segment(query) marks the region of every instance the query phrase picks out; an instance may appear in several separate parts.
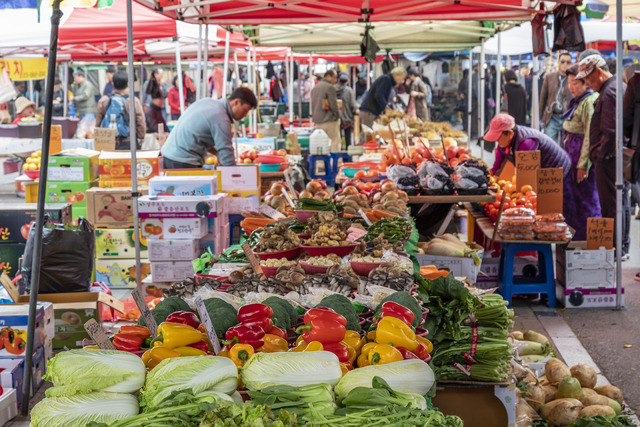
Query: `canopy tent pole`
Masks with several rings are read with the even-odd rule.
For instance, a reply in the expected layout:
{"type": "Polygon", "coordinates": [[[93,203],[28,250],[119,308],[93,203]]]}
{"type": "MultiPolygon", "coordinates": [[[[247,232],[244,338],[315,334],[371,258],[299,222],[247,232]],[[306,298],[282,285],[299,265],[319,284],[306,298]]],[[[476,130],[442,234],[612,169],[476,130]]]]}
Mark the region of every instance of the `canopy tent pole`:
{"type": "Polygon", "coordinates": [[[185,106],[184,87],[182,70],[182,66],[180,52],[180,44],[178,36],[173,38],[175,44],[176,62],[178,78],[178,88],[180,96],[180,110],[182,115],[184,112],[185,106]]]}
{"type": "Polygon", "coordinates": [[[289,62],[290,61],[288,78],[289,106],[289,131],[291,131],[293,126],[293,105],[294,107],[293,98],[293,85],[294,79],[293,80],[294,69],[294,65],[293,52],[291,49],[290,54],[289,62]]]}
{"type": "Polygon", "coordinates": [[[353,91],[355,96],[356,87],[356,83],[357,77],[356,68],[355,66],[351,66],[351,70],[352,88],[353,91]]]}
{"type": "Polygon", "coordinates": [[[616,311],[622,308],[622,224],[623,219],[622,210],[622,204],[624,184],[622,159],[623,159],[623,84],[622,75],[623,69],[622,14],[622,0],[616,0],[616,67],[616,132],[617,151],[616,162],[616,219],[615,223],[616,229],[616,240],[615,244],[616,250],[616,311]]]}
{"type": "MultiPolygon", "coordinates": [[[[31,286],[29,298],[29,310],[27,332],[25,360],[25,367],[23,376],[21,413],[26,416],[29,412],[29,404],[32,388],[32,373],[36,315],[40,278],[40,273],[42,250],[42,238],[44,225],[45,203],[47,184],[48,161],[44,161],[41,166],[41,175],[39,183],[35,226],[32,230],[34,241],[34,251],[31,269],[31,286]]],[[[45,113],[43,125],[42,148],[43,157],[47,160],[49,151],[52,117],[53,93],[56,65],[58,29],[62,13],[60,9],[61,0],[54,0],[52,6],[51,27],[47,74],[45,88],[45,113]]]]}
{"type": "Polygon", "coordinates": [[[501,109],[501,69],[502,65],[501,50],[501,37],[502,33],[500,31],[497,36],[497,53],[496,74],[495,91],[494,95],[495,107],[495,114],[499,114],[501,109]]]}
{"type": "Polygon", "coordinates": [[[222,94],[222,98],[226,98],[227,92],[227,84],[229,65],[229,59],[230,37],[230,31],[227,29],[225,41],[225,53],[223,73],[223,81],[222,94]]]}
{"type": "MultiPolygon", "coordinates": [[[[253,65],[251,61],[251,53],[249,48],[246,52],[247,70],[246,68],[247,78],[247,84],[249,89],[253,91],[253,82],[252,84],[253,78],[253,65]]],[[[253,131],[253,116],[255,110],[251,109],[248,115],[249,119],[249,132],[252,133],[253,131]]]]}
{"type": "MultiPolygon", "coordinates": [[[[260,85],[261,81],[259,71],[259,64],[257,60],[257,52],[255,46],[252,46],[253,65],[254,69],[253,70],[254,92],[259,103],[261,90],[260,85]]],[[[253,121],[253,131],[257,133],[259,106],[254,110],[253,121]]]]}
{"type": "Polygon", "coordinates": [[[202,83],[201,94],[202,98],[206,98],[209,97],[207,90],[208,90],[208,58],[209,36],[209,26],[205,21],[205,25],[204,34],[205,32],[204,40],[203,63],[202,67],[203,71],[201,85],[202,83]]]}
{"type": "Polygon", "coordinates": [[[367,87],[366,85],[367,92],[370,88],[371,82],[371,63],[369,62],[367,62],[367,87]]]}
{"type": "MultiPolygon", "coordinates": [[[[144,84],[144,67],[142,63],[142,61],[139,66],[139,74],[140,78],[139,82],[140,88],[139,95],[140,101],[143,107],[144,107],[145,103],[144,84]]],[[[130,88],[133,89],[135,81],[131,79],[130,84],[130,88]]],[[[131,67],[135,66],[134,65],[132,61],[131,63],[131,67]]]]}
{"type": "MultiPolygon", "coordinates": [[[[309,77],[311,80],[311,89],[313,89],[314,85],[314,72],[313,59],[313,55],[314,54],[310,53],[309,58],[309,77]]],[[[309,119],[310,127],[313,127],[312,108],[312,104],[313,103],[309,102],[309,119]]]]}
{"type": "MultiPolygon", "coordinates": [[[[472,101],[473,103],[472,94],[472,88],[473,66],[473,52],[469,49],[469,65],[468,69],[467,106],[467,126],[468,136],[469,142],[471,139],[472,131],[472,101]]],[[[482,152],[480,156],[483,156],[482,152]]]]}
{"type": "Polygon", "coordinates": [[[301,75],[301,61],[298,61],[298,68],[299,72],[298,77],[297,83],[298,81],[298,114],[300,121],[300,127],[302,127],[302,99],[303,85],[301,75]]]}
{"type": "Polygon", "coordinates": [[[36,102],[37,105],[37,103],[34,94],[34,85],[33,80],[28,80],[28,89],[29,95],[28,97],[29,101],[36,102]]]}
{"type": "Polygon", "coordinates": [[[201,75],[202,67],[202,25],[201,22],[198,26],[198,38],[197,51],[196,74],[196,79],[195,83],[196,89],[196,100],[201,99],[202,85],[202,73],[201,75]]]}
{"type": "MultiPolygon", "coordinates": [[[[485,104],[486,106],[485,97],[485,90],[486,86],[485,82],[486,78],[485,63],[485,58],[484,41],[481,45],[479,65],[479,91],[478,89],[479,96],[478,133],[478,137],[480,138],[484,136],[485,122],[485,104]]],[[[481,159],[484,160],[484,154],[485,142],[482,138],[482,146],[481,159]]]]}
{"type": "Polygon", "coordinates": [[[531,119],[531,128],[538,130],[540,129],[539,112],[539,88],[538,59],[536,55],[533,55],[532,62],[532,92],[531,119]]]}
{"type": "Polygon", "coordinates": [[[63,85],[64,90],[63,97],[63,113],[64,117],[67,117],[69,108],[68,98],[69,84],[68,86],[69,80],[68,81],[69,71],[69,61],[65,61],[64,63],[63,76],[64,80],[63,85]]]}

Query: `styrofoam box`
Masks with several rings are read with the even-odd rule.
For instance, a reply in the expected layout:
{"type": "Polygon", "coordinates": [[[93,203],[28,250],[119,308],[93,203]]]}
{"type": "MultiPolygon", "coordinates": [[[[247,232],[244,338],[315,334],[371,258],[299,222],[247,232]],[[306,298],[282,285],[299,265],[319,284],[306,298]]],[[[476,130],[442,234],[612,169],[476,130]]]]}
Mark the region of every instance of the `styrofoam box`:
{"type": "MultiPolygon", "coordinates": [[[[484,256],[482,260],[481,271],[483,273],[478,275],[478,282],[496,282],[498,277],[499,267],[499,257],[488,257],[484,256]]],[[[531,273],[534,277],[536,275],[532,273],[537,273],[537,258],[530,256],[519,256],[514,258],[514,272],[513,270],[514,277],[522,277],[531,275],[525,269],[531,269],[531,273]]]]}
{"type": "Polygon", "coordinates": [[[566,264],[564,271],[564,276],[560,271],[558,275],[559,282],[565,285],[567,289],[586,289],[609,288],[615,287],[615,269],[614,250],[608,250],[601,248],[597,250],[568,250],[565,252],[566,264]]]}
{"type": "Polygon", "coordinates": [[[14,389],[17,391],[16,395],[17,399],[17,405],[21,403],[21,399],[24,371],[24,366],[25,358],[19,359],[0,359],[0,366],[3,370],[0,374],[0,385],[3,390],[14,389]]]}
{"type": "MultiPolygon", "coordinates": [[[[473,283],[475,283],[479,272],[481,268],[481,265],[475,265],[474,260],[470,257],[456,257],[440,256],[424,254],[415,254],[420,266],[433,265],[439,268],[445,268],[452,272],[456,276],[463,276],[468,278],[473,283]]],[[[479,249],[477,253],[481,260],[482,260],[484,253],[484,249],[476,245],[479,249]]]]}
{"type": "Polygon", "coordinates": [[[148,239],[148,259],[153,262],[158,261],[191,261],[198,257],[200,244],[198,239],[148,239]]]}
{"type": "Polygon", "coordinates": [[[157,176],[149,179],[149,196],[202,196],[215,195],[218,190],[217,186],[218,182],[215,176],[157,176]]]}
{"type": "Polygon", "coordinates": [[[5,389],[3,393],[0,397],[0,425],[3,425],[12,419],[17,416],[18,412],[17,401],[17,393],[15,389],[5,389]]]}
{"type": "Polygon", "coordinates": [[[216,195],[202,196],[152,196],[148,195],[138,198],[138,218],[213,218],[224,215],[227,211],[227,196],[224,192],[216,195]]]}
{"type": "MultiPolygon", "coordinates": [[[[53,304],[49,302],[44,302],[38,301],[37,305],[43,308],[44,312],[44,315],[42,323],[44,329],[45,347],[47,338],[50,342],[55,334],[55,326],[54,311],[53,304]]],[[[45,350],[46,353],[46,347],[45,350]]]]}
{"type": "MultiPolygon", "coordinates": [[[[556,297],[562,302],[566,308],[591,308],[614,307],[616,306],[616,288],[586,289],[571,289],[558,285],[556,288],[556,297]]],[[[621,302],[624,306],[624,289],[622,289],[621,302]]]]}
{"type": "Polygon", "coordinates": [[[195,272],[191,261],[171,261],[167,262],[151,262],[151,274],[154,281],[164,282],[171,281],[178,281],[194,277],[195,272]]]}
{"type": "Polygon", "coordinates": [[[140,226],[143,236],[147,238],[147,246],[150,239],[198,239],[204,237],[208,232],[208,220],[204,218],[140,218],[140,226]]]}

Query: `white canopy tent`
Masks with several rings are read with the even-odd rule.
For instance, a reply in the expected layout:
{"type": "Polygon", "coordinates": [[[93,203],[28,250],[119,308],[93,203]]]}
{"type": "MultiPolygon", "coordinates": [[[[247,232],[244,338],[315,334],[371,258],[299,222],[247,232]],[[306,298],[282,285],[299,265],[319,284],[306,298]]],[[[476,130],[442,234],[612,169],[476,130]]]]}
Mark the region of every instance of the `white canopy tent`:
{"type": "MultiPolygon", "coordinates": [[[[50,39],[51,27],[50,19],[51,11],[46,9],[42,10],[39,23],[37,10],[31,9],[3,9],[0,15],[0,57],[34,55],[40,56],[44,55],[48,52],[50,39]]],[[[61,26],[69,16],[71,9],[63,9],[64,16],[61,19],[61,26]]]]}

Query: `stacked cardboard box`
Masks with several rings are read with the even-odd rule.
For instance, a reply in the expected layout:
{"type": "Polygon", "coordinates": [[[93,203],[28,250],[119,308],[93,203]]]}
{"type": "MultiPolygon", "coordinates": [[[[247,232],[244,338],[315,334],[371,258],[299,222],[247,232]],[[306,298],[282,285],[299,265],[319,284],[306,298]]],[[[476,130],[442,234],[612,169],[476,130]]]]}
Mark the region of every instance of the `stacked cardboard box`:
{"type": "Polygon", "coordinates": [[[86,202],[86,191],[90,188],[98,185],[98,157],[100,153],[96,151],[79,148],[49,156],[46,199],[47,203],[70,203],[72,207],[72,216],[74,221],[81,217],[87,217],[86,202]]]}
{"type": "Polygon", "coordinates": [[[259,166],[255,165],[247,165],[243,166],[218,166],[217,170],[219,174],[220,191],[225,193],[229,196],[228,209],[228,213],[234,215],[238,215],[244,212],[257,210],[260,201],[261,191],[261,183],[259,166]]]}
{"type": "MultiPolygon", "coordinates": [[[[228,246],[228,227],[227,198],[226,194],[202,196],[144,196],[139,199],[138,213],[140,218],[141,233],[148,243],[152,285],[181,280],[194,275],[192,261],[199,256],[203,246],[215,253],[219,253],[228,246]]],[[[162,185],[168,185],[172,179],[182,177],[164,177],[162,185]]],[[[174,181],[175,189],[180,185],[186,185],[180,181],[174,181]]],[[[153,192],[155,183],[150,183],[150,192],[153,192]]],[[[198,186],[202,184],[194,181],[192,186],[198,186]]],[[[216,181],[210,177],[211,187],[216,181]]]]}
{"type": "MultiPolygon", "coordinates": [[[[104,188],[127,187],[131,186],[132,171],[131,164],[131,154],[127,151],[103,151],[99,157],[99,169],[100,187],[104,188]]],[[[146,186],[151,178],[159,175],[161,168],[161,159],[159,151],[138,151],[136,154],[136,167],[138,182],[139,185],[146,186]]]]}

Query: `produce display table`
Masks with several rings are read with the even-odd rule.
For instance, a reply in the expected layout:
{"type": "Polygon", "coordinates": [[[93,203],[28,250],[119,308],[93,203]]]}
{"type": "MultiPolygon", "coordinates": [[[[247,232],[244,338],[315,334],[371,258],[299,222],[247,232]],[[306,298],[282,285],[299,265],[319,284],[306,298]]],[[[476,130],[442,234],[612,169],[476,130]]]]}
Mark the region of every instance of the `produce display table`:
{"type": "Polygon", "coordinates": [[[41,149],[42,145],[42,138],[22,138],[0,137],[0,156],[12,156],[16,154],[30,153],[41,149]]]}
{"type": "Polygon", "coordinates": [[[434,406],[439,408],[445,415],[458,415],[464,422],[465,427],[508,426],[514,426],[516,418],[516,407],[515,385],[509,382],[498,383],[465,382],[455,381],[442,381],[437,384],[436,395],[432,400],[434,406]],[[466,401],[464,405],[459,404],[466,401]]]}

